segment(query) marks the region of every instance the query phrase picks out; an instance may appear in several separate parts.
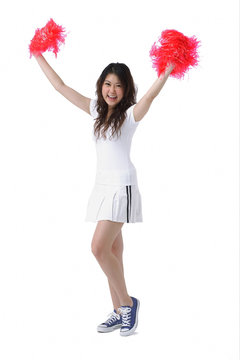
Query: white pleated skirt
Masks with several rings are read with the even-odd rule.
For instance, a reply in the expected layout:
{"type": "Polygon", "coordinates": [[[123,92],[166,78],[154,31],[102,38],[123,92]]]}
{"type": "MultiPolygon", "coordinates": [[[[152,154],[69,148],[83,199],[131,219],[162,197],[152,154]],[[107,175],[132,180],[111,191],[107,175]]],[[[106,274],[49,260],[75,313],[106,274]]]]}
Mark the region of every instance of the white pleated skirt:
{"type": "Polygon", "coordinates": [[[111,221],[128,223],[143,222],[142,213],[142,204],[141,195],[139,190],[138,185],[109,185],[105,184],[95,183],[92,191],[88,201],[86,214],[85,221],[96,222],[100,220],[111,220],[111,221]]]}

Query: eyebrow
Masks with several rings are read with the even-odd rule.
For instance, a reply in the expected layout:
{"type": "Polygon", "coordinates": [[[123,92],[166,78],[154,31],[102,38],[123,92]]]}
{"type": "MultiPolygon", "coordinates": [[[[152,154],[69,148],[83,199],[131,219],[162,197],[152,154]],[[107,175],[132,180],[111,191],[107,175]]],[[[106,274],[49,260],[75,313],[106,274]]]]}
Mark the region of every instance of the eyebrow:
{"type": "MultiPolygon", "coordinates": [[[[107,82],[111,83],[111,81],[110,80],[106,80],[103,82],[107,82]]],[[[117,82],[116,84],[121,84],[121,82],[117,82]]]]}

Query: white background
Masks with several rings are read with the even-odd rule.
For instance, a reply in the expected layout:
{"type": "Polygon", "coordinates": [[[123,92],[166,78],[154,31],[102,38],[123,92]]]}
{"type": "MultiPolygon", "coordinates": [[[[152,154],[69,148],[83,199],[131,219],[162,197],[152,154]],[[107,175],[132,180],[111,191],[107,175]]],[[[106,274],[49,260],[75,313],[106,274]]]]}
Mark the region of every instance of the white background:
{"type": "Polygon", "coordinates": [[[30,1],[6,2],[1,9],[1,32],[0,183],[0,356],[2,360],[120,359],[145,358],[171,360],[238,360],[239,242],[239,123],[238,119],[239,79],[239,17],[238,1],[207,0],[133,1],[30,1]],[[170,78],[137,129],[133,139],[131,157],[137,171],[143,209],[143,223],[123,225],[125,275],[129,294],[140,299],[139,325],[135,334],[126,338],[121,337],[118,331],[108,334],[97,334],[96,327],[113,310],[106,277],[91,252],[91,241],[96,224],[84,222],[87,202],[94,183],[96,160],[94,143],[91,138],[92,118],[73,105],[55,91],[44,75],[34,58],[29,58],[28,46],[37,28],[43,27],[51,17],[69,33],[56,59],[53,53],[47,52],[44,56],[64,82],[86,96],[94,98],[97,79],[105,66],[112,62],[123,62],[128,65],[139,89],[138,101],[157,78],[149,57],[150,47],[164,29],[175,29],[190,37],[194,35],[201,41],[199,67],[190,71],[183,81],[170,78]]]}

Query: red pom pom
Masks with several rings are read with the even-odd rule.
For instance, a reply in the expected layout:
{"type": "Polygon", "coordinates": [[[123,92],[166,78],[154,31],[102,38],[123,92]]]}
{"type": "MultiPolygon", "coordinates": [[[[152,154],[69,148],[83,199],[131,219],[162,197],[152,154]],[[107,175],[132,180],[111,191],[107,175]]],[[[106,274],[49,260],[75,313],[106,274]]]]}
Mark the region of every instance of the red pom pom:
{"type": "Polygon", "coordinates": [[[159,76],[164,73],[168,64],[173,63],[175,66],[173,70],[170,74],[170,76],[180,79],[184,77],[185,74],[189,69],[191,65],[193,67],[198,65],[198,60],[199,56],[197,51],[200,41],[197,40],[195,36],[191,37],[184,36],[183,34],[175,30],[164,30],[161,34],[157,42],[154,43],[150,51],[150,56],[152,60],[153,68],[155,68],[159,76]]]}
{"type": "Polygon", "coordinates": [[[47,50],[49,51],[53,51],[54,52],[56,58],[59,51],[59,49],[60,45],[65,42],[66,33],[65,35],[64,33],[65,29],[61,26],[56,24],[53,20],[54,19],[50,19],[44,27],[40,29],[38,28],[35,32],[35,34],[29,46],[30,54],[30,58],[31,58],[33,54],[37,55],[41,54],[47,50]]]}

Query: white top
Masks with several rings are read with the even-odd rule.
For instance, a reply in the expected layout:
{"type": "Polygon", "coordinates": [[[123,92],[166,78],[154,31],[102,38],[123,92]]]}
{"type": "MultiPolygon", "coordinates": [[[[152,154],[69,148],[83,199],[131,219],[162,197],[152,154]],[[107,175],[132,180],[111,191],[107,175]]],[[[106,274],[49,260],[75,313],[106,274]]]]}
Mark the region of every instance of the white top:
{"type": "MultiPolygon", "coordinates": [[[[121,127],[121,136],[120,134],[117,139],[117,133],[109,140],[112,129],[108,128],[106,135],[107,139],[101,138],[96,140],[94,133],[94,126],[93,128],[92,137],[96,144],[97,162],[97,168],[95,181],[96,183],[113,185],[138,185],[136,169],[130,159],[130,153],[132,138],[135,131],[139,123],[135,121],[133,114],[133,109],[135,105],[133,105],[127,109],[127,115],[121,127]]],[[[96,109],[97,99],[91,99],[90,104],[90,113],[94,120],[98,117],[98,113],[96,109]]]]}

